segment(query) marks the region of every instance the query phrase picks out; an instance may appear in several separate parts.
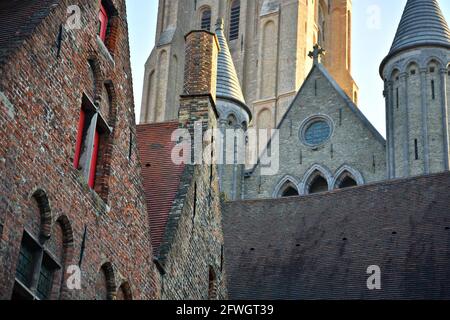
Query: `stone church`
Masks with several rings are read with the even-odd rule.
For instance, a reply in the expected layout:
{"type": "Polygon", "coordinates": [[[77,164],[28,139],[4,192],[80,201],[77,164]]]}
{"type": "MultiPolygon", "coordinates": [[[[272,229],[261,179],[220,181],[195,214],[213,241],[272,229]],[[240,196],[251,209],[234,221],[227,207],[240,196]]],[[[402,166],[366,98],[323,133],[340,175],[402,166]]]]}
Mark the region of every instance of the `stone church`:
{"type": "Polygon", "coordinates": [[[160,1],[156,45],[147,62],[142,106],[141,123],[162,122],[176,118],[178,110],[176,98],[182,89],[183,71],[177,65],[183,45],[182,34],[191,29],[215,30],[221,47],[218,60],[217,93],[220,129],[275,128],[279,130],[279,170],[273,175],[261,175],[261,165],[224,165],[219,168],[220,189],[230,199],[274,198],[327,191],[397,178],[439,172],[449,169],[448,144],[447,88],[445,75],[447,63],[448,26],[435,0],[425,5],[428,15],[424,20],[411,22],[422,8],[414,4],[408,4],[390,52],[383,62],[380,71],[386,87],[387,127],[387,142],[357,107],[358,89],[351,76],[351,1],[227,1],[160,1]],[[439,44],[438,49],[415,49],[431,42],[439,44]],[[414,28],[425,29],[424,34],[415,34],[414,28]],[[220,17],[218,25],[211,24],[216,17],[220,17]],[[407,59],[407,67],[401,64],[407,59]]]}
{"type": "Polygon", "coordinates": [[[0,299],[27,300],[65,300],[320,299],[450,299],[450,193],[448,95],[449,91],[450,31],[437,0],[408,0],[393,45],[380,67],[386,101],[387,139],[380,135],[358,108],[358,88],[351,76],[351,0],[231,0],[159,0],[156,45],[146,65],[141,125],[135,124],[126,5],[125,0],[0,0],[0,212],[0,299]],[[178,130],[193,136],[200,134],[200,144],[210,158],[217,159],[231,152],[232,164],[173,161],[174,149],[193,155],[197,146],[173,136],[178,130]],[[252,153],[250,131],[254,129],[272,129],[254,163],[238,160],[252,153]],[[274,155],[278,145],[279,163],[274,173],[266,175],[264,154],[274,155]],[[213,131],[233,136],[231,150],[223,146],[213,131]],[[234,134],[243,132],[244,148],[240,149],[234,134]],[[370,280],[374,269],[379,278],[375,286],[370,280]]]}
{"type": "MultiPolygon", "coordinates": [[[[234,164],[218,165],[219,192],[222,198],[222,222],[228,295],[236,299],[332,299],[441,298],[449,296],[448,223],[449,162],[448,71],[450,40],[450,30],[436,0],[408,0],[390,51],[381,63],[380,74],[385,87],[387,138],[383,137],[358,108],[358,88],[351,76],[351,1],[235,1],[160,1],[156,44],[146,64],[139,142],[142,157],[150,168],[144,174],[144,180],[152,180],[146,196],[178,202],[177,188],[169,187],[176,176],[176,168],[151,169],[151,165],[169,157],[171,147],[150,151],[160,140],[169,141],[179,116],[178,92],[184,100],[200,80],[192,76],[188,60],[184,70],[180,70],[182,35],[190,29],[201,29],[214,34],[218,44],[217,77],[206,87],[213,96],[218,128],[222,131],[273,128],[278,130],[267,143],[266,150],[274,150],[273,142],[278,141],[279,167],[275,174],[264,175],[262,157],[253,165],[237,162],[239,150],[234,146],[234,164]],[[384,290],[367,290],[367,271],[372,265],[384,270],[384,290]]],[[[167,209],[156,211],[150,208],[150,217],[168,225],[177,218],[167,209]]],[[[214,151],[221,155],[228,152],[219,147],[214,151]]],[[[190,46],[186,44],[186,57],[191,57],[190,46]]]]}

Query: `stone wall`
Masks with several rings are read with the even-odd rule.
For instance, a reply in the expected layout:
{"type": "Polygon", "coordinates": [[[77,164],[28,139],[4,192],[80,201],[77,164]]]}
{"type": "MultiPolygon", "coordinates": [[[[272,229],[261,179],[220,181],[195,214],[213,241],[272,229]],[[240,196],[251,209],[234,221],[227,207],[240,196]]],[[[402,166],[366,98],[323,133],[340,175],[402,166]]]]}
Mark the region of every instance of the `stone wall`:
{"type": "Polygon", "coordinates": [[[245,99],[253,114],[253,126],[263,125],[272,128],[277,126],[311,68],[312,61],[307,55],[317,41],[329,52],[324,63],[348,95],[353,99],[358,89],[350,73],[351,37],[348,24],[352,9],[350,0],[328,1],[249,0],[240,2],[240,26],[238,39],[228,39],[231,1],[213,0],[168,0],[160,1],[156,39],[156,44],[146,64],[146,72],[143,91],[141,123],[150,123],[176,119],[179,104],[178,97],[182,92],[184,53],[184,42],[183,35],[192,30],[200,29],[201,13],[207,8],[211,10],[211,31],[214,32],[214,25],[218,18],[223,18],[225,22],[225,32],[245,99]],[[319,24],[319,15],[325,20],[319,24]],[[177,14],[175,21],[174,10],[177,14]]]}
{"type": "Polygon", "coordinates": [[[277,193],[284,183],[291,182],[298,190],[299,194],[307,194],[308,179],[318,172],[326,179],[330,190],[334,189],[338,177],[346,171],[352,174],[359,184],[374,182],[386,179],[386,161],[385,142],[383,138],[342,91],[324,68],[322,64],[313,69],[304,84],[279,127],[279,170],[273,175],[260,175],[260,165],[255,168],[252,175],[245,179],[245,199],[277,197],[277,193]],[[315,119],[325,119],[329,124],[332,130],[332,134],[329,140],[318,146],[308,146],[302,139],[302,130],[315,119]]]}

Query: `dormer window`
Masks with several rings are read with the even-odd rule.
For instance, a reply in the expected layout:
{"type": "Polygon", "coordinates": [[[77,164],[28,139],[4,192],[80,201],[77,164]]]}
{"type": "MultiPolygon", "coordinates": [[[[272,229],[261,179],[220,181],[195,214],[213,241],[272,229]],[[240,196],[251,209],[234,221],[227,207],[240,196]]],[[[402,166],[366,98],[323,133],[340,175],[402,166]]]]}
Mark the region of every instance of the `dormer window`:
{"type": "Polygon", "coordinates": [[[107,30],[108,29],[109,17],[106,9],[103,3],[101,3],[99,15],[99,20],[100,24],[99,29],[99,35],[103,42],[106,42],[107,30]]]}

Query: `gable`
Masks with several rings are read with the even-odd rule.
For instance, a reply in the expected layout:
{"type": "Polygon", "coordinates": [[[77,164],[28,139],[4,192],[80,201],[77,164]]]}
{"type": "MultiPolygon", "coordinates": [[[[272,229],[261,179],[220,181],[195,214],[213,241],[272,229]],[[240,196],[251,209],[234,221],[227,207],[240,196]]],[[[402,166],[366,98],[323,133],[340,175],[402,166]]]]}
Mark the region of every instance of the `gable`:
{"type": "Polygon", "coordinates": [[[322,64],[314,64],[314,65],[287,111],[282,119],[278,128],[279,130],[285,123],[286,119],[290,117],[293,109],[299,106],[304,107],[316,108],[317,104],[316,100],[320,94],[320,96],[330,99],[335,99],[335,103],[340,105],[352,113],[361,124],[370,132],[373,137],[381,143],[385,145],[386,141],[384,138],[346,94],[344,91],[333,78],[322,64]],[[304,102],[309,96],[310,104],[306,106],[304,102]]]}

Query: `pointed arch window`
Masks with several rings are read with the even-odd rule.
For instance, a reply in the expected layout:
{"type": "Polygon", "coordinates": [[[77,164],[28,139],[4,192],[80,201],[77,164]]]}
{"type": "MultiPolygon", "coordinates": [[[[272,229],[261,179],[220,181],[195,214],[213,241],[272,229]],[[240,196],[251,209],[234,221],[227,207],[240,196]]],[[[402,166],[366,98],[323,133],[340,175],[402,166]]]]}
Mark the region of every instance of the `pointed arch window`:
{"type": "Polygon", "coordinates": [[[205,30],[210,31],[211,27],[212,14],[210,9],[209,8],[205,8],[202,12],[201,17],[201,29],[205,30]]]}
{"type": "Polygon", "coordinates": [[[289,186],[282,192],[281,197],[290,197],[299,196],[299,193],[297,189],[292,186],[289,186]]]}
{"type": "Polygon", "coordinates": [[[241,8],[240,4],[240,0],[234,0],[231,5],[230,18],[230,27],[229,40],[235,40],[239,38],[240,20],[240,12],[241,8]]]}
{"type": "Polygon", "coordinates": [[[357,182],[350,176],[347,176],[339,183],[338,188],[341,189],[348,188],[357,186],[357,182]]]}
{"type": "Polygon", "coordinates": [[[328,183],[326,179],[320,175],[317,175],[313,180],[309,187],[308,193],[311,194],[321,193],[324,192],[328,191],[328,183]]]}

